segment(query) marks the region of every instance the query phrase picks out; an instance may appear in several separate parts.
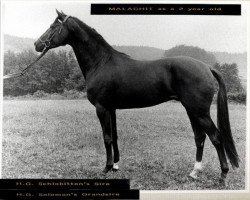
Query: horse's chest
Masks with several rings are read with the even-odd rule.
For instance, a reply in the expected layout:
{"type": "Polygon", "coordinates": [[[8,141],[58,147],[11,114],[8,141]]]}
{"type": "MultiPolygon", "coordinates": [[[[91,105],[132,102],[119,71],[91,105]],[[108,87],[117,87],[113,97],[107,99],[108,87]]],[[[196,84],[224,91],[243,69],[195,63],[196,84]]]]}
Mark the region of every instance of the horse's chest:
{"type": "Polygon", "coordinates": [[[97,81],[90,82],[92,83],[87,86],[87,97],[90,102],[94,105],[95,105],[98,103],[102,104],[103,105],[110,104],[112,99],[112,97],[114,93],[114,91],[111,85],[111,82],[106,82],[99,80],[95,80],[97,81]]]}

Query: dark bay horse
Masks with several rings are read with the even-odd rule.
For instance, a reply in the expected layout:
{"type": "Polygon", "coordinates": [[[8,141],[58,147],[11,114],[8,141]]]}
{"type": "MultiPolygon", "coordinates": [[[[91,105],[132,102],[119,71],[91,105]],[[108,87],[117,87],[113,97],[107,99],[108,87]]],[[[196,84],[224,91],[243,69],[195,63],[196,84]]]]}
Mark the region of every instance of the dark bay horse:
{"type": "Polygon", "coordinates": [[[239,167],[239,158],[235,146],[230,127],[226,90],[225,84],[222,77],[219,72],[202,62],[189,57],[176,57],[168,58],[152,61],[140,61],[132,59],[128,56],[115,50],[93,29],[78,19],[64,14],[57,11],[58,16],[47,31],[35,42],[35,48],[39,52],[60,46],[68,44],[72,47],[77,58],[78,62],[86,81],[88,100],[95,106],[97,115],[100,121],[102,129],[107,158],[106,166],[104,170],[105,173],[112,169],[118,170],[119,153],[117,141],[116,114],[116,109],[140,108],[156,105],[174,99],[180,102],[185,107],[191,123],[195,137],[195,142],[197,147],[196,156],[196,160],[193,171],[190,173],[190,177],[197,178],[197,172],[202,169],[201,163],[206,135],[208,136],[217,151],[222,172],[220,180],[224,183],[229,169],[227,161],[227,156],[233,167],[239,167]],[[210,107],[216,90],[215,79],[217,80],[219,87],[217,103],[217,109],[218,129],[214,124],[210,116],[210,107]]]}

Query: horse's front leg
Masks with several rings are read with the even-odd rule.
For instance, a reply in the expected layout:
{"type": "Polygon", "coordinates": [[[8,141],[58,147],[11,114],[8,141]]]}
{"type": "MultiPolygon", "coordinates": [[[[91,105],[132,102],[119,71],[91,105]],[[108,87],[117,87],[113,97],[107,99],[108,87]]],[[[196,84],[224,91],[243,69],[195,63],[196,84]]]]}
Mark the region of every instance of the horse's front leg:
{"type": "Polygon", "coordinates": [[[111,116],[111,112],[107,109],[101,105],[98,104],[96,107],[96,112],[102,127],[104,142],[106,150],[107,161],[106,162],[106,166],[103,172],[106,173],[112,169],[113,168],[113,164],[112,147],[112,141],[113,143],[112,136],[112,127],[111,116]]]}

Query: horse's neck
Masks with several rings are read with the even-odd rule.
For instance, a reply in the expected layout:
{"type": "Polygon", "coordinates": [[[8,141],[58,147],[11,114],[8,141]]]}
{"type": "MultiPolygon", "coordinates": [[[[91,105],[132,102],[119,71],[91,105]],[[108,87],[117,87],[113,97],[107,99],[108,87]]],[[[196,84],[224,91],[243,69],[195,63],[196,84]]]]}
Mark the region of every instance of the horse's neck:
{"type": "Polygon", "coordinates": [[[78,32],[79,30],[79,36],[77,36],[71,37],[71,40],[70,45],[72,46],[80,67],[86,80],[86,79],[88,75],[92,70],[97,68],[102,65],[109,60],[112,54],[109,48],[104,45],[98,44],[99,43],[95,39],[90,37],[88,41],[83,41],[83,39],[81,36],[81,31],[79,28],[78,32]]]}

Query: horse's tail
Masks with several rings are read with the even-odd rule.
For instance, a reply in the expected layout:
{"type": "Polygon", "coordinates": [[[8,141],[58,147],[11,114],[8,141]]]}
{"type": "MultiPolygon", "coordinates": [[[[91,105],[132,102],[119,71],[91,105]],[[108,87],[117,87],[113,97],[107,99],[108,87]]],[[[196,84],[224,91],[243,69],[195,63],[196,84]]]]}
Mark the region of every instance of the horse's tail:
{"type": "Polygon", "coordinates": [[[219,86],[219,88],[217,100],[217,123],[218,129],[220,133],[227,156],[228,157],[233,168],[235,167],[239,167],[239,156],[238,156],[234,142],[231,131],[229,118],[228,107],[227,96],[226,87],[223,79],[221,74],[217,71],[215,69],[211,69],[211,71],[214,76],[218,82],[219,86]]]}

